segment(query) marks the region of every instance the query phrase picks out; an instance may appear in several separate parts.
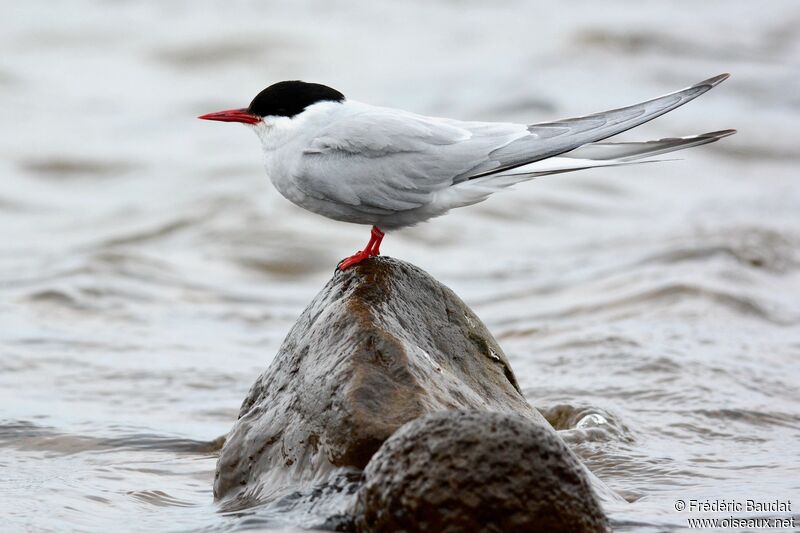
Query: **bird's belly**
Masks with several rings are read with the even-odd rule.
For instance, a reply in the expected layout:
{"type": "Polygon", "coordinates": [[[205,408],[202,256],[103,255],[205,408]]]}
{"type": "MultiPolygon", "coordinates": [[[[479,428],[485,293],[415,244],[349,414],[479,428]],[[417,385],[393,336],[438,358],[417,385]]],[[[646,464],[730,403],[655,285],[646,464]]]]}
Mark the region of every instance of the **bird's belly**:
{"type": "Polygon", "coordinates": [[[318,196],[309,194],[297,186],[287,162],[290,158],[280,159],[272,157],[267,157],[266,166],[267,173],[273,185],[281,195],[294,204],[306,210],[333,220],[358,224],[374,225],[385,230],[392,230],[415,225],[430,218],[443,214],[448,208],[441,209],[428,205],[406,210],[396,211],[390,211],[367,205],[354,205],[323,199],[318,196]]]}
{"type": "Polygon", "coordinates": [[[353,223],[371,225],[377,225],[381,217],[369,213],[365,213],[348,205],[321,199],[310,195],[301,190],[290,179],[283,179],[278,175],[269,172],[272,183],[281,195],[294,204],[306,210],[334,220],[353,223]]]}

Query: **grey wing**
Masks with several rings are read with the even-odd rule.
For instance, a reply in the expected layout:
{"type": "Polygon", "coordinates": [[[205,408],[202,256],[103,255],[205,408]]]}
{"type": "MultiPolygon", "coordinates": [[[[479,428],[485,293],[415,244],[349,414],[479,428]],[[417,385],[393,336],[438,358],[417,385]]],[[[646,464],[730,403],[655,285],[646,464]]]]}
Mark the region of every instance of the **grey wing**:
{"type": "Polygon", "coordinates": [[[544,159],[568,152],[582,145],[608,138],[649,121],[686,103],[706,92],[729,77],[729,74],[722,74],[698,83],[688,88],[634,105],[584,116],[528,126],[529,135],[518,139],[489,153],[491,163],[477,167],[462,178],[472,179],[511,169],[544,159]]]}
{"type": "Polygon", "coordinates": [[[452,180],[432,172],[422,157],[417,157],[412,153],[404,152],[387,154],[377,157],[336,150],[323,153],[304,154],[302,163],[295,175],[295,184],[307,195],[322,201],[345,206],[350,210],[366,214],[384,215],[419,207],[428,202],[432,193],[451,184],[452,180]]]}
{"type": "Polygon", "coordinates": [[[430,202],[433,194],[452,185],[457,177],[485,162],[487,153],[521,135],[520,125],[498,125],[487,135],[476,134],[464,123],[422,116],[384,108],[373,108],[369,111],[339,119],[310,142],[294,172],[295,184],[306,194],[322,201],[345,205],[347,209],[366,214],[381,215],[418,208],[430,202]]]}

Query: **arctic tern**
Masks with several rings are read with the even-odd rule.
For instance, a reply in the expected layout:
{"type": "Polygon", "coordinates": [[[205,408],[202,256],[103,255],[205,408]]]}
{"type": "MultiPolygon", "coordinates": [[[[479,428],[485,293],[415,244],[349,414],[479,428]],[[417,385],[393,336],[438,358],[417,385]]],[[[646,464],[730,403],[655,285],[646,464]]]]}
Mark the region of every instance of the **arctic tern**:
{"type": "Polygon", "coordinates": [[[711,143],[736,132],[730,129],[697,135],[640,142],[598,142],[642,124],[687,103],[728,78],[729,74],[721,74],[682,90],[629,106],[579,117],[528,125],[511,123],[478,122],[429,117],[391,108],[379,107],[347,99],[342,93],[325,85],[288,80],[273,84],[259,93],[247,107],[201,115],[201,119],[243,123],[252,128],[261,140],[267,174],[279,193],[302,208],[335,220],[373,226],[367,247],[339,263],[341,271],[379,253],[384,231],[410,226],[444,214],[454,208],[474,204],[507,187],[540,176],[597,167],[626,165],[672,151],[711,143]]]}

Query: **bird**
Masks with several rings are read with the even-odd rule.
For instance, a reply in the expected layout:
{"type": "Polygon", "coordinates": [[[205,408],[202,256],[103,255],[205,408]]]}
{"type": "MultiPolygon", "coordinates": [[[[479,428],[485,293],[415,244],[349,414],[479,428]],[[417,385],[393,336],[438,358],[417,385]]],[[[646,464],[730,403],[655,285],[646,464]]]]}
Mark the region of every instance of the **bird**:
{"type": "Polygon", "coordinates": [[[342,271],[379,254],[385,232],[411,226],[446,213],[452,209],[479,203],[494,193],[537,177],[599,167],[606,167],[653,161],[650,157],[714,142],[735,132],[733,128],[696,135],[637,142],[602,142],[606,139],[654,119],[698,97],[728,78],[730,74],[720,74],[681,90],[628,106],[578,117],[530,124],[466,121],[426,116],[403,110],[372,105],[346,98],[341,92],[326,85],[295,80],[283,81],[270,85],[256,95],[248,107],[224,110],[198,116],[205,120],[242,123],[252,129],[261,141],[266,171],[275,188],[289,201],[307,210],[334,220],[373,226],[366,247],[341,261],[336,267],[342,271]]]}

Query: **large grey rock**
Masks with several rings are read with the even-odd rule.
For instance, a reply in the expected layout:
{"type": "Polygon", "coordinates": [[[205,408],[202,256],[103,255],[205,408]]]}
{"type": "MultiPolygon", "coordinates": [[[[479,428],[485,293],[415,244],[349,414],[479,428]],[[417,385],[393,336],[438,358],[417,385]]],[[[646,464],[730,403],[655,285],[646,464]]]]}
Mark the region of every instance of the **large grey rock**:
{"type": "Polygon", "coordinates": [[[359,492],[354,514],[356,528],[360,533],[386,531],[466,532],[495,531],[600,532],[608,530],[608,524],[581,464],[552,430],[519,415],[476,411],[432,414],[408,423],[382,445],[365,469],[365,481],[359,492]]]}
{"type": "Polygon", "coordinates": [[[405,423],[429,413],[445,410],[469,409],[515,413],[544,428],[542,434],[554,433],[543,417],[524,400],[504,353],[478,318],[453,292],[416,267],[396,260],[384,257],[371,259],[344,272],[337,272],[298,319],[267,371],[253,384],[219,457],[214,485],[215,496],[228,509],[269,501],[323,482],[341,467],[364,468],[383,442],[405,423]]]}

